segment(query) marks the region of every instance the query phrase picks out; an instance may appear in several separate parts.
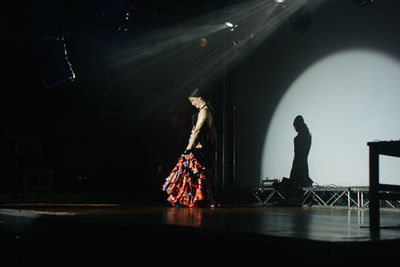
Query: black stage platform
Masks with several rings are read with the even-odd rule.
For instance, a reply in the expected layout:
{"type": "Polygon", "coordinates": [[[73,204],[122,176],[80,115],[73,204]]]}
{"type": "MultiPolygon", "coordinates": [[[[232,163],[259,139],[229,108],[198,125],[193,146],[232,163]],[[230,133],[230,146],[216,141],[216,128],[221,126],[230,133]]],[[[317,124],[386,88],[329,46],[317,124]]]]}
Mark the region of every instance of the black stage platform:
{"type": "Polygon", "coordinates": [[[180,208],[165,206],[123,206],[114,204],[30,204],[4,204],[0,210],[0,224],[3,255],[15,266],[33,266],[37,264],[44,266],[75,266],[79,265],[92,266],[105,263],[121,266],[127,262],[135,263],[143,259],[155,263],[160,260],[165,263],[181,264],[182,259],[205,263],[213,261],[234,262],[239,259],[244,259],[250,262],[279,262],[279,266],[293,265],[293,260],[301,264],[329,265],[333,263],[341,265],[354,264],[368,264],[372,260],[387,264],[397,262],[400,258],[397,251],[400,247],[400,212],[381,210],[381,230],[372,232],[369,228],[368,209],[329,208],[315,207],[269,207],[247,206],[225,206],[213,209],[205,208],[180,208]]]}

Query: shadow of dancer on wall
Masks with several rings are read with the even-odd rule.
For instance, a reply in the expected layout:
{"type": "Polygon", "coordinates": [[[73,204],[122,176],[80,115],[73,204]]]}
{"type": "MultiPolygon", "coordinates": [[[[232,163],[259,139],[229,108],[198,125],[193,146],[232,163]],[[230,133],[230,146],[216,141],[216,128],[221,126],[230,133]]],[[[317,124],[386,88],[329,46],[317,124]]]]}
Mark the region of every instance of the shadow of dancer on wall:
{"type": "Polygon", "coordinates": [[[312,137],[310,132],[302,116],[298,115],[294,120],[293,125],[298,134],[294,139],[294,157],[291,171],[290,176],[290,180],[295,186],[302,187],[307,187],[311,186],[313,182],[309,176],[308,161],[308,157],[311,146],[312,141],[312,137]]]}
{"type": "Polygon", "coordinates": [[[284,205],[294,205],[296,206],[302,204],[303,194],[303,188],[306,187],[312,186],[313,182],[309,175],[308,161],[308,157],[310,150],[312,141],[312,137],[307,125],[304,121],[304,119],[300,114],[294,119],[293,125],[298,134],[294,139],[294,157],[293,161],[289,179],[285,178],[283,179],[281,184],[285,190],[286,196],[284,200],[279,204],[284,205]]]}

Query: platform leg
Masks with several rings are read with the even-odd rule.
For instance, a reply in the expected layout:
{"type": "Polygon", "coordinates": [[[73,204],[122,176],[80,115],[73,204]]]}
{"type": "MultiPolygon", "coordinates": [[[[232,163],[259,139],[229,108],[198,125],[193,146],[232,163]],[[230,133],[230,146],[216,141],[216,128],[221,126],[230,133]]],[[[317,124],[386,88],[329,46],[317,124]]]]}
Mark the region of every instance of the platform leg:
{"type": "Polygon", "coordinates": [[[369,190],[370,196],[369,211],[370,229],[374,231],[378,230],[380,226],[379,202],[379,155],[376,150],[372,147],[370,147],[369,160],[370,183],[369,190]]]}

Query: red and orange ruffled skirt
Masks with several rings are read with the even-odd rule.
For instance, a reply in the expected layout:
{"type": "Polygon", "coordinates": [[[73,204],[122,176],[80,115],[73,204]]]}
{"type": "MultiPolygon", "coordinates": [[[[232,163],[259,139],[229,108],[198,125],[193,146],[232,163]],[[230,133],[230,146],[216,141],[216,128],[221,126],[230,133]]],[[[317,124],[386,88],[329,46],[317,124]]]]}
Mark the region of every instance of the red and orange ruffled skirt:
{"type": "Polygon", "coordinates": [[[187,155],[183,154],[178,160],[178,162],[175,167],[167,178],[162,188],[164,192],[165,191],[169,194],[168,201],[174,206],[177,204],[185,205],[186,206],[191,207],[195,206],[196,202],[204,199],[203,193],[206,176],[206,171],[205,167],[201,165],[192,153],[187,155]]]}

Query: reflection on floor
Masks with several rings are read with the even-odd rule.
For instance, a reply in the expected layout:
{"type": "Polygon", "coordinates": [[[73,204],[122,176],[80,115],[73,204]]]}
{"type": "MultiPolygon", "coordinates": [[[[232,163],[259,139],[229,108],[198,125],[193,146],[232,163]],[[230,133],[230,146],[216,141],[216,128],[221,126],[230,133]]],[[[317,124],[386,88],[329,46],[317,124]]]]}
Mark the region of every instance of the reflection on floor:
{"type": "MultiPolygon", "coordinates": [[[[98,256],[99,252],[108,252],[101,256],[110,255],[109,261],[116,258],[123,259],[128,256],[143,257],[152,257],[156,255],[173,253],[189,257],[197,250],[218,251],[218,255],[233,258],[248,255],[255,256],[266,251],[280,257],[284,261],[290,259],[283,257],[289,253],[307,261],[307,256],[320,257],[329,257],[336,260],[347,258],[362,252],[364,261],[381,251],[390,252],[400,246],[400,212],[396,210],[382,210],[381,215],[382,230],[372,233],[368,226],[368,209],[327,208],[315,207],[269,207],[247,206],[226,206],[218,208],[177,208],[166,206],[125,206],[114,204],[31,204],[4,204],[0,210],[1,232],[2,238],[9,241],[10,247],[26,253],[32,253],[40,247],[54,256],[62,256],[63,249],[80,251],[76,255],[84,254],[87,261],[93,260],[93,252],[98,256]]],[[[11,254],[14,258],[21,260],[20,255],[11,254]]]]}

